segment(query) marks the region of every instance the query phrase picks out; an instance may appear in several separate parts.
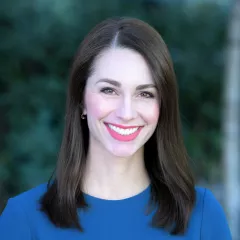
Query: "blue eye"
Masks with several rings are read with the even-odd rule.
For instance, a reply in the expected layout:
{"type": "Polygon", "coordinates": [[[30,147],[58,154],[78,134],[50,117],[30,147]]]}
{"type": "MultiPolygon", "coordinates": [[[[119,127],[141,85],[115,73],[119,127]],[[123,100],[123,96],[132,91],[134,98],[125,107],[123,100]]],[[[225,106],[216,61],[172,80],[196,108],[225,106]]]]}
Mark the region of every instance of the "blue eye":
{"type": "Polygon", "coordinates": [[[141,97],[148,98],[154,98],[154,95],[152,93],[145,91],[140,93],[141,97]]]}
{"type": "Polygon", "coordinates": [[[100,92],[110,95],[115,95],[116,94],[115,90],[109,87],[105,87],[101,89],[100,92]]]}

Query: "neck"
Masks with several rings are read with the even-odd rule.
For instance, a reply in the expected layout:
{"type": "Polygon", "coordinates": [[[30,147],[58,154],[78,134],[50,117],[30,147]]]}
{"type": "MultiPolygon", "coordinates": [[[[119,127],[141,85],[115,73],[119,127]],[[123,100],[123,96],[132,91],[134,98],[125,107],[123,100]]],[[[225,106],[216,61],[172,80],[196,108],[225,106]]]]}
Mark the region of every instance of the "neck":
{"type": "Polygon", "coordinates": [[[126,158],[122,158],[111,155],[108,151],[102,148],[97,147],[90,144],[87,159],[87,164],[84,178],[83,189],[84,192],[93,196],[105,199],[121,199],[133,196],[144,190],[148,186],[150,182],[147,172],[145,168],[143,153],[143,148],[138,150],[134,155],[126,158]]]}

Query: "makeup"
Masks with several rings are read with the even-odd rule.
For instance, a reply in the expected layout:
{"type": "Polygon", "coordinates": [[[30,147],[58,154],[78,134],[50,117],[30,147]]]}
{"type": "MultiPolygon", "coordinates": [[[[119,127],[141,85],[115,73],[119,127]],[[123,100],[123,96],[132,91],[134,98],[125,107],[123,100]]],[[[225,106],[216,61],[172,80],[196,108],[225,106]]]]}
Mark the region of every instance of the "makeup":
{"type": "Polygon", "coordinates": [[[125,142],[134,140],[139,134],[143,127],[144,126],[124,126],[115,124],[105,123],[105,125],[108,131],[113,138],[119,141],[123,141],[125,142]]]}

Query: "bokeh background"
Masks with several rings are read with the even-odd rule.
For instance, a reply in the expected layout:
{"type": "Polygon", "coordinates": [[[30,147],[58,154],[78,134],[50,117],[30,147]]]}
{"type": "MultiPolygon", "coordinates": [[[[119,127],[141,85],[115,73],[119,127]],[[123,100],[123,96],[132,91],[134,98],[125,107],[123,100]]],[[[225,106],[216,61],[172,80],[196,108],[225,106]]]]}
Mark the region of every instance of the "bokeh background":
{"type": "Polygon", "coordinates": [[[198,185],[205,186],[211,189],[226,211],[235,239],[239,239],[236,229],[237,225],[240,229],[239,218],[239,194],[237,189],[239,185],[239,127],[239,98],[234,92],[228,93],[229,86],[233,90],[239,87],[240,73],[231,74],[235,67],[240,68],[239,57],[232,58],[231,51],[240,54],[231,37],[231,33],[237,33],[237,28],[231,31],[231,22],[240,20],[233,11],[236,7],[236,1],[220,0],[213,1],[181,0],[78,0],[1,0],[0,7],[0,155],[0,212],[5,206],[7,199],[48,180],[55,167],[62,136],[66,93],[69,71],[75,52],[83,38],[93,26],[107,17],[118,16],[128,16],[137,17],[147,22],[157,29],[167,43],[173,59],[179,86],[180,104],[184,138],[191,159],[191,163],[198,185]],[[229,143],[228,127],[225,123],[230,121],[236,138],[229,143]],[[235,108],[230,108],[231,96],[235,96],[235,108]],[[235,112],[235,118],[228,120],[231,115],[230,109],[235,112]],[[229,155],[229,146],[233,146],[229,155]],[[236,84],[231,86],[230,81],[236,84]]]}

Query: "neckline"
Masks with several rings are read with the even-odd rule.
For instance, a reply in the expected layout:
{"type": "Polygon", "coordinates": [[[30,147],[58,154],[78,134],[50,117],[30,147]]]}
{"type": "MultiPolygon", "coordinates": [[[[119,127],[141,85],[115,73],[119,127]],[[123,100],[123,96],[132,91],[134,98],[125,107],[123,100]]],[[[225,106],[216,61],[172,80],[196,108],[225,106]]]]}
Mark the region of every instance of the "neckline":
{"type": "Polygon", "coordinates": [[[88,200],[92,202],[93,201],[97,202],[110,203],[108,204],[115,203],[121,203],[125,202],[134,201],[142,198],[146,196],[148,196],[148,194],[150,191],[151,184],[149,184],[145,189],[138,193],[132,196],[126,198],[120,199],[106,199],[93,196],[89,194],[83,192],[84,197],[88,200]]]}

